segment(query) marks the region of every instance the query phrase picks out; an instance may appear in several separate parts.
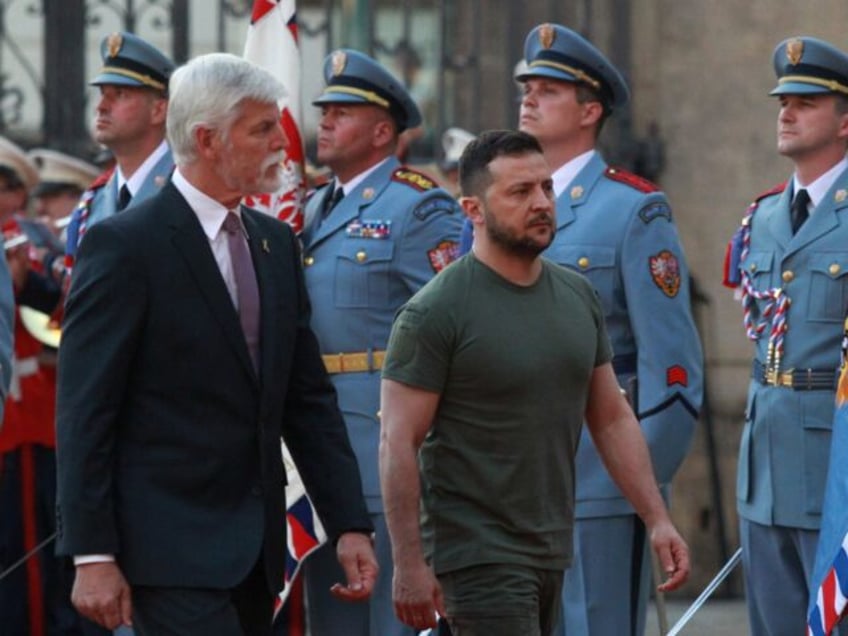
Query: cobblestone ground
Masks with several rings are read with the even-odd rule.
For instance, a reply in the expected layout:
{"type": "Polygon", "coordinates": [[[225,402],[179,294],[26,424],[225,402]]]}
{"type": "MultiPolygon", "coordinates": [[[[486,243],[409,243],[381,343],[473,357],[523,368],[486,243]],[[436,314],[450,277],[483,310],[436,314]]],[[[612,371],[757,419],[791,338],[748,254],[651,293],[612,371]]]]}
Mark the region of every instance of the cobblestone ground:
{"type": "MultiPolygon", "coordinates": [[[[733,600],[708,600],[679,633],[682,636],[748,636],[747,610],[743,599],[733,600]]],[[[668,622],[668,628],[671,629],[690,606],[692,600],[666,600],[666,607],[668,622]]],[[[648,609],[645,636],[663,636],[659,630],[656,610],[653,604],[648,609]]]]}

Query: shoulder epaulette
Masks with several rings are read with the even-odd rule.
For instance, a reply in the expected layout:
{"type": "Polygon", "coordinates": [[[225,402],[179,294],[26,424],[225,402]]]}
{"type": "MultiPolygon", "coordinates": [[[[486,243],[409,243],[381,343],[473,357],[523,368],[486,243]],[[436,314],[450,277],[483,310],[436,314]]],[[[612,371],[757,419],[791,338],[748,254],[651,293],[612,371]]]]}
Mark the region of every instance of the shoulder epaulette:
{"type": "Polygon", "coordinates": [[[608,178],[615,181],[626,184],[635,189],[645,193],[657,192],[661,189],[652,182],[635,174],[623,169],[614,167],[608,167],[603,174],[608,178]]]}
{"type": "Polygon", "coordinates": [[[96,190],[104,186],[109,180],[114,172],[114,166],[106,170],[96,177],[94,181],[88,186],[87,190],[96,190]]]}
{"type": "Polygon", "coordinates": [[[409,186],[418,191],[426,191],[438,187],[435,181],[431,178],[423,173],[405,166],[403,166],[394,171],[391,178],[392,180],[409,186]]]}
{"type": "Polygon", "coordinates": [[[768,197],[773,195],[782,193],[785,189],[789,181],[785,181],[781,183],[768,190],[763,192],[756,197],[755,198],[753,203],[757,203],[762,200],[768,197]]]}

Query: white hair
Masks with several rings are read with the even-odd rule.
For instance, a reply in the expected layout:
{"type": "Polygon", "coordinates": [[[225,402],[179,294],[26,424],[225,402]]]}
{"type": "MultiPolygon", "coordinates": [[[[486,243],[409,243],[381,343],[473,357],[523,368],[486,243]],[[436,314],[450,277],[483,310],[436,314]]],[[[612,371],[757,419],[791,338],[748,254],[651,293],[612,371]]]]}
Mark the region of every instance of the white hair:
{"type": "Polygon", "coordinates": [[[169,102],[167,114],[167,137],[177,165],[188,165],[196,161],[198,156],[195,137],[196,130],[201,126],[218,130],[226,137],[233,122],[238,115],[240,103],[247,99],[273,104],[286,95],[283,85],[267,71],[235,55],[224,53],[212,53],[196,57],[173,72],[169,84],[169,102]]]}

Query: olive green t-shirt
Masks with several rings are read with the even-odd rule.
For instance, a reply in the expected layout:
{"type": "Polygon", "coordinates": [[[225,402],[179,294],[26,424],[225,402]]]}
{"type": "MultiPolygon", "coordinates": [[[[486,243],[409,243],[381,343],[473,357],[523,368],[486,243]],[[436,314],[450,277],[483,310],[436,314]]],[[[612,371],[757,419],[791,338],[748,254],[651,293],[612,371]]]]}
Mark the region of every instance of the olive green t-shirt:
{"type": "Polygon", "coordinates": [[[545,260],[540,278],[530,287],[515,286],[468,253],[429,282],[400,309],[393,326],[382,377],[441,394],[435,419],[419,453],[422,493],[422,537],[426,556],[438,574],[474,565],[508,563],[551,569],[564,569],[571,564],[574,497],[574,459],[584,415],[590,378],[595,368],[613,358],[599,304],[591,285],[580,275],[545,260]]]}

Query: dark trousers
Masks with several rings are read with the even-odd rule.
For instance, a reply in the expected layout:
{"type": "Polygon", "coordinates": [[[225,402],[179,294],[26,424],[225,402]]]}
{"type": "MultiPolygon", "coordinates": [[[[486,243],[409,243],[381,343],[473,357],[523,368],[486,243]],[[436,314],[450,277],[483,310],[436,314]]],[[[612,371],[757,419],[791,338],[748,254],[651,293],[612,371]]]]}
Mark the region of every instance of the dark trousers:
{"type": "Polygon", "coordinates": [[[150,586],[132,586],[133,616],[134,633],[138,636],[271,636],[271,625],[273,610],[273,595],[268,589],[263,563],[261,557],[244,580],[232,589],[154,587],[150,586]]]}

